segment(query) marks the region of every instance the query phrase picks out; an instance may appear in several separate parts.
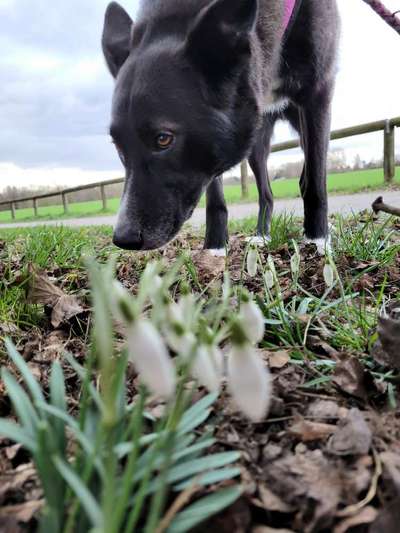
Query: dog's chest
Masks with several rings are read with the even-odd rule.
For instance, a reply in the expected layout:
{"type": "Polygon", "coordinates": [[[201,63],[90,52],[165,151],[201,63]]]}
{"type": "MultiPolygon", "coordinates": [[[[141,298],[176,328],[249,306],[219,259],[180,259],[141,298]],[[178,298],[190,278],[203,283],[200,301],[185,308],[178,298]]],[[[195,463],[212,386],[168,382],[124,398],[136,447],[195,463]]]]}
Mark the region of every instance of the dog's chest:
{"type": "Polygon", "coordinates": [[[271,88],[266,95],[264,102],[264,109],[265,113],[269,114],[282,112],[289,104],[289,99],[279,93],[282,86],[282,80],[278,78],[273,81],[271,88]]]}

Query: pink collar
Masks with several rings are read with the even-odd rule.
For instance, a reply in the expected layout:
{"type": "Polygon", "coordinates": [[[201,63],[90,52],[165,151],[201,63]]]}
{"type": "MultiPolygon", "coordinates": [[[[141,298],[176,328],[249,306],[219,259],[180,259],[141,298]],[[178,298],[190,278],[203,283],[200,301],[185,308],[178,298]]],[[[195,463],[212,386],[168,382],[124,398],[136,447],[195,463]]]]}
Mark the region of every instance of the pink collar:
{"type": "Polygon", "coordinates": [[[293,14],[296,3],[296,0],[284,0],[285,4],[284,11],[284,30],[286,31],[289,25],[291,18],[293,14]]]}

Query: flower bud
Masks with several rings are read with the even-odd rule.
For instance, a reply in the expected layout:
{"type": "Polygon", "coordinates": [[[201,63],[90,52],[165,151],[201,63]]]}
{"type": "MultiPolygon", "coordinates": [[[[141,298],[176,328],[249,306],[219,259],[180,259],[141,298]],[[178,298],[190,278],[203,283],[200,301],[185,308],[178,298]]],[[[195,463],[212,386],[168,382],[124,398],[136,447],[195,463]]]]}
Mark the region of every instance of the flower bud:
{"type": "Polygon", "coordinates": [[[334,283],[334,271],[332,267],[329,263],[326,263],[323,270],[323,275],[325,283],[327,287],[328,288],[332,288],[334,283]]]}
{"type": "Polygon", "coordinates": [[[138,320],[131,326],[128,336],[128,342],[129,358],[134,364],[139,374],[140,378],[153,394],[165,398],[169,398],[174,395],[175,389],[176,377],[174,367],[162,338],[152,323],[147,320],[138,320]]]}
{"type": "Polygon", "coordinates": [[[246,302],[242,302],[240,310],[241,312],[241,320],[245,334],[251,343],[256,343],[260,342],[263,338],[265,330],[265,326],[264,317],[261,310],[257,304],[252,300],[246,302]]]}
{"type": "Polygon", "coordinates": [[[191,367],[191,374],[197,381],[211,392],[219,392],[222,375],[222,354],[217,347],[205,346],[203,345],[198,348],[195,354],[191,367]]]}
{"type": "Polygon", "coordinates": [[[248,252],[247,257],[247,270],[248,274],[252,277],[256,276],[258,269],[258,254],[256,249],[252,247],[251,247],[248,252]]]}
{"type": "Polygon", "coordinates": [[[234,346],[228,358],[228,384],[230,392],[239,409],[254,422],[260,422],[266,417],[271,400],[272,390],[270,374],[254,348],[248,343],[234,346]]]}
{"type": "Polygon", "coordinates": [[[264,274],[264,277],[265,283],[268,289],[272,289],[273,288],[275,283],[274,276],[271,270],[266,270],[264,274]]]}

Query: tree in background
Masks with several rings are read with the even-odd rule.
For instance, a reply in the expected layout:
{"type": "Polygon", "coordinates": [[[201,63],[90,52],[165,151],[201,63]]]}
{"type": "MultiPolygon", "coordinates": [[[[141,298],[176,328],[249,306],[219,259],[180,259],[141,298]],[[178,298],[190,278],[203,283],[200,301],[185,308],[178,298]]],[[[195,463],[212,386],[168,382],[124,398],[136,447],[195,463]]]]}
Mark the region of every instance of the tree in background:
{"type": "Polygon", "coordinates": [[[384,5],[384,3],[378,0],[362,0],[367,4],[388,24],[400,35],[400,19],[397,15],[400,11],[393,13],[384,5]]]}

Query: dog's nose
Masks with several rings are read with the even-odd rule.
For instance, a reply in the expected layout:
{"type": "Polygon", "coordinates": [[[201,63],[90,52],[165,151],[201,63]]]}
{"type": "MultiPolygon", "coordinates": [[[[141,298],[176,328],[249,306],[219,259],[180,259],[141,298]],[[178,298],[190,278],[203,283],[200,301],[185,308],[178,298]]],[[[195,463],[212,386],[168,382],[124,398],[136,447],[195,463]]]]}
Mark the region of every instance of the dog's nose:
{"type": "Polygon", "coordinates": [[[143,245],[143,237],[141,232],[129,231],[125,232],[115,231],[113,237],[113,241],[114,245],[122,249],[129,250],[138,250],[142,249],[143,245]]]}

